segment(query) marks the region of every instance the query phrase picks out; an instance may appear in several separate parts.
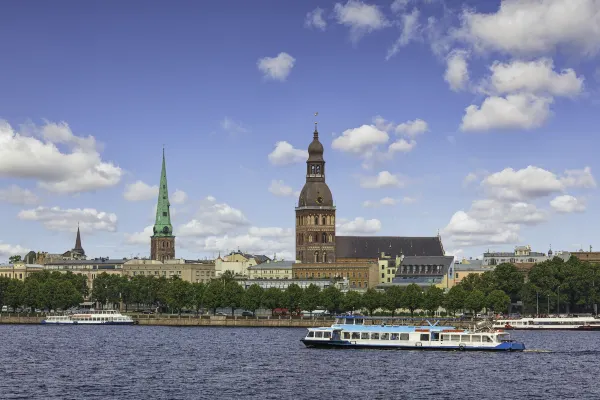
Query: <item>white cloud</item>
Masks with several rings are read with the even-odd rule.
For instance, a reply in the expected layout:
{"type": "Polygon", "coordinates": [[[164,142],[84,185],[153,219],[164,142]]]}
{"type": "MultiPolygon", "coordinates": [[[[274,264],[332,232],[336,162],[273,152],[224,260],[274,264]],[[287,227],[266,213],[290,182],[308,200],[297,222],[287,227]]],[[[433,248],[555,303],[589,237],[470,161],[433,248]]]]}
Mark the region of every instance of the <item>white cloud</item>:
{"type": "Polygon", "coordinates": [[[23,256],[30,251],[30,250],[19,245],[12,245],[0,242],[0,256],[5,257],[9,257],[15,255],[19,255],[23,256]]]}
{"type": "Polygon", "coordinates": [[[129,201],[144,201],[152,199],[156,200],[158,193],[159,189],[157,185],[151,186],[139,180],[134,183],[126,185],[125,190],[123,194],[124,198],[129,201]]]}
{"type": "Polygon", "coordinates": [[[295,64],[296,59],[290,55],[284,52],[280,52],[276,57],[265,57],[258,60],[257,63],[258,69],[264,74],[265,78],[281,81],[285,81],[295,64]]]}
{"type": "Polygon", "coordinates": [[[568,213],[583,212],[586,208],[585,203],[581,200],[574,197],[570,195],[562,195],[554,198],[550,203],[551,207],[556,211],[560,213],[568,213]]]}
{"type": "Polygon", "coordinates": [[[81,230],[87,232],[102,231],[115,232],[117,229],[117,224],[118,220],[116,214],[99,211],[92,208],[62,209],[59,207],[43,207],[41,206],[36,208],[27,210],[23,210],[18,213],[18,218],[22,220],[33,221],[39,221],[49,230],[74,232],[79,224],[81,230]]]}
{"type": "Polygon", "coordinates": [[[363,125],[358,128],[345,130],[342,135],[333,140],[332,144],[332,148],[338,150],[346,152],[361,154],[373,152],[377,145],[387,143],[389,136],[385,131],[379,130],[376,126],[370,125],[363,125]]]}
{"type": "Polygon", "coordinates": [[[444,75],[444,79],[453,91],[465,90],[469,82],[469,74],[467,60],[468,56],[468,52],[464,50],[454,50],[446,58],[447,67],[444,75]]]}
{"type": "Polygon", "coordinates": [[[325,30],[327,25],[327,24],[323,16],[324,10],[318,7],[313,10],[307,13],[304,24],[305,27],[310,28],[314,27],[321,30],[325,30]]]}
{"type": "Polygon", "coordinates": [[[376,176],[362,177],[360,185],[364,188],[373,188],[396,187],[403,187],[405,184],[404,180],[397,175],[392,174],[388,171],[380,171],[376,176]]]}
{"type": "Polygon", "coordinates": [[[464,179],[463,182],[463,186],[466,187],[470,185],[470,184],[479,180],[483,177],[489,175],[489,172],[485,170],[479,169],[474,172],[470,172],[464,179]]]}
{"type": "Polygon", "coordinates": [[[511,168],[507,168],[499,172],[489,175],[483,180],[482,185],[489,196],[500,200],[513,201],[517,201],[533,199],[544,197],[554,193],[563,192],[567,187],[592,188],[596,186],[594,178],[589,167],[582,170],[567,170],[562,178],[551,172],[535,166],[529,166],[520,170],[515,170],[511,168]]]}
{"type": "Polygon", "coordinates": [[[90,136],[86,138],[75,136],[68,125],[63,122],[58,124],[47,122],[41,127],[29,125],[30,132],[21,133],[14,131],[8,122],[0,119],[0,176],[12,178],[32,179],[37,180],[39,186],[47,190],[58,193],[72,193],[92,191],[116,185],[121,180],[122,170],[113,164],[102,161],[94,137],[90,136]],[[61,144],[68,149],[64,154],[58,149],[57,144],[61,144]]]}
{"type": "Polygon", "coordinates": [[[408,5],[411,0],[394,0],[392,4],[390,6],[392,12],[395,13],[403,12],[408,5]]]}
{"type": "Polygon", "coordinates": [[[195,218],[177,228],[176,232],[183,237],[187,236],[192,237],[207,237],[213,235],[217,236],[227,233],[233,232],[249,225],[248,220],[241,210],[232,207],[225,203],[218,203],[214,197],[210,196],[201,201],[195,218]]]}
{"type": "Polygon", "coordinates": [[[388,149],[389,153],[400,152],[407,153],[414,149],[416,146],[416,141],[412,140],[408,141],[404,139],[400,139],[395,142],[391,144],[390,145],[388,149]]]}
{"type": "Polygon", "coordinates": [[[130,234],[126,233],[125,235],[125,243],[133,245],[149,245],[151,241],[150,237],[153,235],[153,224],[145,227],[143,231],[130,234]]]}
{"type": "Polygon", "coordinates": [[[336,3],[334,7],[334,13],[338,23],[346,26],[350,28],[351,40],[354,42],[358,41],[363,35],[374,31],[382,29],[390,25],[385,16],[376,5],[370,5],[358,0],[349,0],[346,4],[336,3]]]}
{"type": "Polygon", "coordinates": [[[402,31],[400,36],[388,51],[386,56],[386,60],[388,60],[396,54],[403,47],[409,44],[410,42],[419,38],[419,30],[420,26],[419,21],[420,12],[416,8],[409,14],[403,14],[401,17],[402,31]]]}
{"type": "Polygon", "coordinates": [[[412,204],[417,202],[417,198],[413,197],[405,196],[402,200],[403,204],[412,204]]]}
{"type": "Polygon", "coordinates": [[[410,137],[414,137],[420,134],[424,133],[428,131],[428,126],[427,122],[421,119],[416,119],[414,120],[399,124],[395,129],[397,134],[405,135],[410,137]]]}
{"type": "Polygon", "coordinates": [[[307,161],[308,155],[308,151],[305,150],[295,149],[292,145],[285,141],[276,142],[275,149],[267,156],[271,164],[279,166],[298,163],[307,161]]]}
{"type": "Polygon", "coordinates": [[[281,180],[272,180],[268,190],[273,194],[276,196],[286,197],[287,196],[294,196],[295,194],[294,190],[289,186],[285,185],[285,183],[281,180]]]}
{"type": "Polygon", "coordinates": [[[498,51],[519,56],[531,56],[548,54],[560,48],[589,55],[596,54],[600,48],[600,3],[596,0],[503,0],[497,12],[488,14],[478,13],[469,10],[463,11],[461,28],[454,32],[454,37],[471,44],[479,51],[498,51]]]}
{"type": "Polygon", "coordinates": [[[548,118],[550,114],[550,105],[554,100],[550,97],[542,97],[529,94],[523,93],[500,97],[494,96],[486,98],[481,106],[471,105],[466,108],[462,121],[461,128],[464,131],[482,131],[494,129],[523,129],[527,130],[540,127],[548,118]]]}
{"type": "Polygon", "coordinates": [[[363,202],[363,207],[369,208],[373,208],[381,206],[393,206],[397,204],[397,200],[393,198],[389,197],[385,197],[377,201],[372,201],[368,200],[363,202]]]}
{"type": "Polygon", "coordinates": [[[221,122],[220,124],[222,129],[227,132],[232,134],[243,133],[247,133],[248,129],[241,125],[240,123],[236,122],[228,117],[225,117],[221,122]]]}
{"type": "Polygon", "coordinates": [[[41,200],[34,193],[27,189],[25,189],[13,184],[6,188],[0,190],[0,201],[18,205],[32,205],[36,204],[41,200]]]}
{"type": "Polygon", "coordinates": [[[348,235],[367,235],[379,232],[381,229],[381,223],[379,220],[375,219],[366,220],[362,217],[358,217],[353,220],[341,219],[336,223],[336,234],[341,236],[348,235]]]}
{"type": "Polygon", "coordinates": [[[542,58],[535,61],[513,61],[509,63],[494,62],[490,68],[491,74],[489,78],[484,84],[482,91],[498,94],[505,94],[519,92],[524,92],[541,95],[564,96],[572,97],[581,93],[584,85],[584,77],[578,77],[573,69],[564,69],[559,73],[554,71],[554,67],[553,60],[548,58],[542,58]]]}
{"type": "Polygon", "coordinates": [[[188,196],[184,191],[177,189],[170,197],[171,202],[174,204],[182,204],[186,202],[188,198],[188,196]]]}

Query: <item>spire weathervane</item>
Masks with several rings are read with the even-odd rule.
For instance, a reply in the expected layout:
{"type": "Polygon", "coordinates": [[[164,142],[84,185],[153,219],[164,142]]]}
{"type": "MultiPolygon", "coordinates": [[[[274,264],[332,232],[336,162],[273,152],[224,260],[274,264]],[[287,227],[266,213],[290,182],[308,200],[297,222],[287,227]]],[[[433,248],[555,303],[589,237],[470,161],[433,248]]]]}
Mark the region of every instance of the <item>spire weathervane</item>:
{"type": "MultiPolygon", "coordinates": [[[[317,129],[318,121],[315,121],[315,131],[317,131],[317,129]]],[[[315,112],[314,116],[316,117],[318,116],[318,112],[315,112]]]]}

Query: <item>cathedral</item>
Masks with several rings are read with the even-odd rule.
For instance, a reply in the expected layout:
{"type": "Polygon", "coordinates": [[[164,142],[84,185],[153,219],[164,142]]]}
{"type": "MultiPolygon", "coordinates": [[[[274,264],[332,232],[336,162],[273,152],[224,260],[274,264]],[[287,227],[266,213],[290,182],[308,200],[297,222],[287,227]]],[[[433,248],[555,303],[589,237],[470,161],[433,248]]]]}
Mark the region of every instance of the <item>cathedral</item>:
{"type": "Polygon", "coordinates": [[[156,213],[156,217],[151,238],[151,259],[163,262],[175,258],[175,238],[170,218],[170,205],[168,195],[168,189],[166,171],[165,153],[163,149],[161,174],[156,213]]]}

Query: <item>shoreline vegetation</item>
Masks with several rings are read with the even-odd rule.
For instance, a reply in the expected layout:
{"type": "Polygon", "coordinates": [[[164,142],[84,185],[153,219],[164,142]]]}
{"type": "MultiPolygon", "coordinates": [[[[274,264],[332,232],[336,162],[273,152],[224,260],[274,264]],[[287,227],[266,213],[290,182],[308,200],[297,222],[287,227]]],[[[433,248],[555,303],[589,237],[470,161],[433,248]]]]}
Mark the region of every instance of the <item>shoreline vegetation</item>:
{"type": "Polygon", "coordinates": [[[526,273],[509,263],[500,264],[485,272],[469,274],[447,291],[434,285],[424,288],[414,284],[404,286],[392,286],[383,291],[370,288],[364,292],[353,291],[343,292],[333,286],[322,289],[312,284],[304,289],[293,283],[284,290],[277,288],[264,289],[256,284],[243,288],[230,270],[207,283],[191,283],[176,277],[171,278],[140,275],[131,277],[101,273],[95,278],[92,291],[88,290],[86,277],[71,272],[43,271],[32,274],[23,281],[0,277],[0,305],[12,311],[59,311],[77,307],[86,299],[96,303],[101,308],[119,309],[127,313],[129,309],[166,314],[217,314],[218,309],[231,310],[227,313],[234,317],[236,310],[245,310],[253,315],[260,309],[270,310],[271,316],[305,316],[316,310],[324,310],[330,315],[359,312],[370,315],[441,317],[461,315],[472,317],[484,311],[489,314],[509,314],[513,312],[528,314],[571,312],[593,313],[600,296],[600,266],[571,257],[568,261],[556,258],[536,264],[526,273]]]}

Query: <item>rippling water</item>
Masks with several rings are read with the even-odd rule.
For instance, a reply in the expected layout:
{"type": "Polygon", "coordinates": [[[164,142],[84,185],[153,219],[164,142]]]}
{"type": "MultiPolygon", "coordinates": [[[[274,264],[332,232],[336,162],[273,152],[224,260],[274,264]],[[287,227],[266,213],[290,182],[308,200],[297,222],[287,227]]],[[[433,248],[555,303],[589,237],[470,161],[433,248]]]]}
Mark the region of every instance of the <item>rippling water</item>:
{"type": "Polygon", "coordinates": [[[125,326],[54,326],[0,325],[0,399],[217,399],[245,398],[262,399],[433,399],[600,399],[600,389],[596,382],[599,372],[600,332],[515,332],[513,337],[526,343],[528,349],[552,350],[550,353],[492,353],[306,349],[299,340],[305,333],[305,329],[267,328],[192,328],[125,326]]]}

